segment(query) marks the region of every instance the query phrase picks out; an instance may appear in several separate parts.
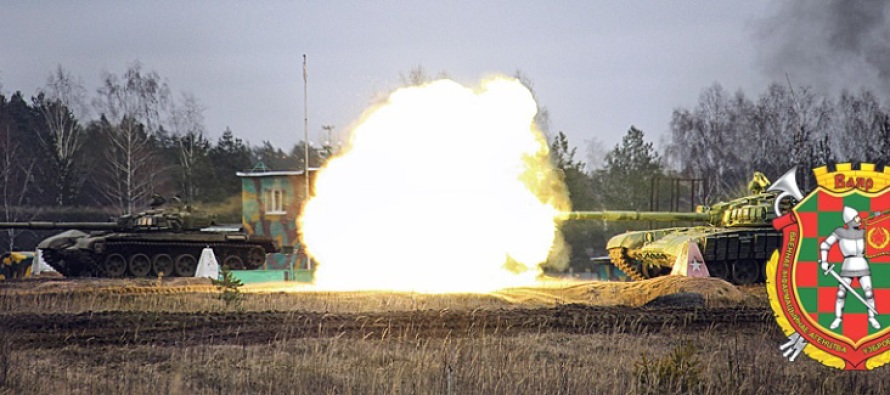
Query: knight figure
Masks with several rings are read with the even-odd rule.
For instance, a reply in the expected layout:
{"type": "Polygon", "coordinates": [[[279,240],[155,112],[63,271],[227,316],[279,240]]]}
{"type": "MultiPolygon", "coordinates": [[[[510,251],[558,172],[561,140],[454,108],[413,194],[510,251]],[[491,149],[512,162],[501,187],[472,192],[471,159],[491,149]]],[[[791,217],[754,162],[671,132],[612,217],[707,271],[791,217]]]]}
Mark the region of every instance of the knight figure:
{"type": "Polygon", "coordinates": [[[850,207],[844,207],[842,213],[844,226],[836,228],[820,245],[820,264],[822,271],[827,273],[829,269],[828,252],[832,245],[837,244],[844,258],[839,277],[843,283],[839,285],[835,306],[835,318],[830,325],[830,329],[837,329],[843,321],[843,311],[848,290],[855,292],[850,287],[854,278],[858,278],[864,294],[865,301],[869,304],[868,319],[869,324],[875,329],[880,329],[880,325],[875,316],[874,306],[875,302],[869,263],[865,257],[865,232],[862,228],[862,222],[857,210],[850,207]]]}

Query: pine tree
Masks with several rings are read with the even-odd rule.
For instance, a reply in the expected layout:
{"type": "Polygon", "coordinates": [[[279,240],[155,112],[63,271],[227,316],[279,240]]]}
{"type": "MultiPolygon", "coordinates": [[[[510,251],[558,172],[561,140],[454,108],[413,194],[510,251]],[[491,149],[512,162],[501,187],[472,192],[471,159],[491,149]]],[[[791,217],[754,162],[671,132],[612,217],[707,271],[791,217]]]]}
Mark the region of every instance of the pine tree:
{"type": "Polygon", "coordinates": [[[610,209],[648,210],[653,177],[662,176],[663,168],[659,155],[654,149],[652,142],[646,142],[642,131],[632,126],[623,138],[621,143],[616,145],[606,156],[604,168],[596,173],[596,189],[600,192],[603,204],[610,209]]]}
{"type": "Polygon", "coordinates": [[[220,273],[221,279],[211,279],[211,283],[220,291],[219,299],[225,303],[226,309],[233,305],[240,310],[242,301],[244,296],[240,291],[240,287],[243,286],[243,282],[234,276],[233,272],[226,266],[222,266],[220,269],[220,273]]]}

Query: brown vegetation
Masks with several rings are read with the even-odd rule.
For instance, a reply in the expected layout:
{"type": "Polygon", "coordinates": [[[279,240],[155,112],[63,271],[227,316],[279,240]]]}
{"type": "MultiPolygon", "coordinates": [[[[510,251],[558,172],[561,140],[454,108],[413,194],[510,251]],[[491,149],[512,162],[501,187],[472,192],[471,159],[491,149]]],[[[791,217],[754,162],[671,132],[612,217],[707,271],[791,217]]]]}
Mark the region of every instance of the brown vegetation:
{"type": "Polygon", "coordinates": [[[158,286],[153,281],[61,280],[0,285],[0,393],[450,393],[455,394],[578,393],[881,393],[890,389],[890,378],[880,374],[831,370],[803,356],[794,364],[783,360],[777,349],[783,337],[756,289],[726,290],[720,283],[669,279],[656,282],[616,285],[588,283],[502,291],[492,295],[422,295],[405,293],[347,292],[248,293],[239,311],[228,311],[209,285],[197,280],[173,280],[158,286]],[[657,293],[690,291],[691,286],[707,295],[705,309],[628,307],[644,303],[657,293]],[[743,306],[726,307],[727,297],[738,297],[743,306]],[[648,291],[650,296],[620,296],[624,293],[648,291]],[[632,297],[633,303],[615,303],[632,297]]]}

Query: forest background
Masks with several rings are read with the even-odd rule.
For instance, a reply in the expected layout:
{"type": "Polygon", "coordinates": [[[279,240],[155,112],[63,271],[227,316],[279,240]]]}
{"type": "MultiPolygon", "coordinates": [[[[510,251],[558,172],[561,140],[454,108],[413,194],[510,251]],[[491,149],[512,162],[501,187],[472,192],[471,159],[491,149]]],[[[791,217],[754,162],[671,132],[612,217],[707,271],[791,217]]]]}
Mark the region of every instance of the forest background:
{"type": "MultiPolygon", "coordinates": [[[[174,92],[166,80],[134,61],[120,74],[102,72],[101,86],[91,91],[60,65],[48,75],[46,85],[29,97],[19,91],[6,95],[0,85],[0,221],[107,220],[111,216],[145,210],[152,196],[179,197],[186,203],[210,209],[229,222],[239,222],[241,182],[234,173],[254,168],[260,162],[272,170],[299,170],[305,166],[304,141],[283,149],[265,141],[254,144],[236,134],[249,135],[250,131],[224,130],[216,141],[208,137],[200,100],[190,93],[174,92]]],[[[633,125],[626,130],[620,143],[608,148],[595,139],[583,142],[582,155],[562,131],[549,131],[549,113],[541,103],[536,121],[548,137],[553,163],[562,170],[575,210],[628,210],[691,211],[697,205],[743,196],[754,171],[764,172],[771,180],[796,167],[798,183],[805,192],[815,187],[810,168],[844,161],[887,164],[890,157],[890,111],[871,90],[841,91],[835,96],[818,95],[806,86],[795,87],[787,81],[770,84],[755,98],[741,91],[728,92],[718,82],[702,90],[695,108],[674,108],[668,133],[655,144],[633,125]]],[[[568,222],[562,230],[572,250],[572,269],[587,270],[593,257],[605,255],[604,246],[609,237],[628,229],[687,224],[658,224],[568,222]]],[[[0,241],[3,250],[33,249],[33,238],[19,237],[28,232],[7,230],[0,241]]],[[[330,142],[309,146],[309,167],[318,167],[337,150],[330,142]]],[[[428,79],[420,67],[402,78],[404,83],[419,84],[428,79]]],[[[517,77],[532,89],[531,81],[517,73],[517,77]]]]}

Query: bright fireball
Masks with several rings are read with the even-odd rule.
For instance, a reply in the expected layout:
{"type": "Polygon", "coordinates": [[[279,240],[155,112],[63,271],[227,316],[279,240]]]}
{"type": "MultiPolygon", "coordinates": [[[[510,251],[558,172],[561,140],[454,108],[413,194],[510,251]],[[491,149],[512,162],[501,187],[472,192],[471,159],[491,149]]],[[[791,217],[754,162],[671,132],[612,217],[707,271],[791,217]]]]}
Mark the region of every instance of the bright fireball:
{"type": "Polygon", "coordinates": [[[446,79],[397,90],[384,103],[366,111],[361,122],[352,130],[348,149],[328,163],[316,178],[315,195],[305,206],[299,219],[302,240],[318,264],[315,286],[320,289],[349,290],[398,290],[422,292],[487,292],[506,287],[534,284],[543,264],[562,241],[553,215],[569,209],[564,187],[549,161],[547,141],[532,122],[538,108],[529,90],[514,79],[498,78],[484,82],[475,90],[446,79]]]}

